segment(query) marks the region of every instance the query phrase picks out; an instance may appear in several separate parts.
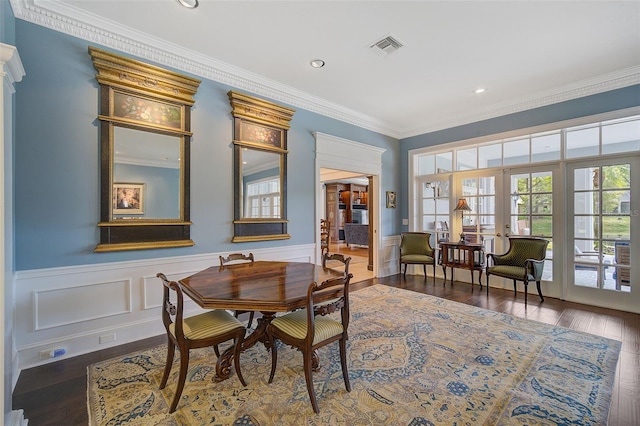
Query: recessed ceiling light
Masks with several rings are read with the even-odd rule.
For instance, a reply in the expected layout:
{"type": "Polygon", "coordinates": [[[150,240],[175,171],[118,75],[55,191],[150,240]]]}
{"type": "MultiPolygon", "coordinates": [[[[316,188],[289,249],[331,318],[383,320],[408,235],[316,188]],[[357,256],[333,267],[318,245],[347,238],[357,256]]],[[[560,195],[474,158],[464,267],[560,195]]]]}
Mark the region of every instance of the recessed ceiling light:
{"type": "Polygon", "coordinates": [[[199,4],[199,0],[177,0],[179,4],[186,8],[193,9],[197,8],[199,4]]]}
{"type": "Polygon", "coordinates": [[[476,89],[475,89],[474,93],[476,94],[480,94],[485,92],[486,90],[487,89],[481,87],[476,89]]]}
{"type": "Polygon", "coordinates": [[[313,68],[320,68],[324,66],[325,65],[325,61],[320,59],[315,59],[310,62],[310,63],[313,68]]]}

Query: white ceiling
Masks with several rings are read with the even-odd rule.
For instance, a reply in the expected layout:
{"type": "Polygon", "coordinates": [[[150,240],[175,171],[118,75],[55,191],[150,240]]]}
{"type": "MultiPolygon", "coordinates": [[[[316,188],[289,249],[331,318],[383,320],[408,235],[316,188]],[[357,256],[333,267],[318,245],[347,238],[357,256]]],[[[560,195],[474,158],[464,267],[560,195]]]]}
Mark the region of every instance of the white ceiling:
{"type": "Polygon", "coordinates": [[[240,1],[200,0],[200,7],[190,10],[180,6],[176,0],[10,0],[16,17],[169,66],[249,92],[396,137],[402,138],[640,83],[640,1],[240,1]],[[389,34],[405,45],[383,58],[368,46],[389,34]],[[325,68],[313,69],[309,63],[317,57],[326,61],[325,68]],[[487,89],[482,95],[473,94],[479,86],[487,89]]]}

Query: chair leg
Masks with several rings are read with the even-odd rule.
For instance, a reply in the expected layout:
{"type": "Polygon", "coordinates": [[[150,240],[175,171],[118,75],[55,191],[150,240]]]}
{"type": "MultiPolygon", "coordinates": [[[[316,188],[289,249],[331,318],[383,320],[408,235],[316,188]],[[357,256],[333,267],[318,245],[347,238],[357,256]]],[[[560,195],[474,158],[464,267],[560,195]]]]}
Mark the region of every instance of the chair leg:
{"type": "Polygon", "coordinates": [[[346,353],[346,339],[342,338],[339,342],[340,350],[340,355],[343,378],[345,383],[345,387],[348,392],[352,391],[351,390],[348,372],[346,353]]]}
{"type": "Polygon", "coordinates": [[[426,264],[423,264],[423,270],[425,278],[425,282],[427,278],[427,275],[426,264]]]}
{"type": "Polygon", "coordinates": [[[241,351],[244,338],[245,330],[241,331],[235,341],[234,358],[234,365],[236,373],[242,385],[246,387],[247,385],[242,375],[240,365],[241,367],[240,359],[241,351]]]}
{"type": "Polygon", "coordinates": [[[173,363],[175,351],[175,344],[168,338],[167,348],[168,347],[165,367],[162,379],[160,385],[159,389],[163,389],[166,385],[171,368],[173,363]]]}
{"type": "Polygon", "coordinates": [[[404,270],[403,277],[406,278],[407,264],[404,264],[404,270]]]}
{"type": "Polygon", "coordinates": [[[220,354],[219,350],[218,345],[214,345],[213,347],[214,349],[214,353],[215,353],[217,358],[220,358],[220,354]]]}
{"type": "Polygon", "coordinates": [[[272,361],[271,371],[270,374],[269,378],[268,383],[272,383],[276,369],[277,363],[277,344],[275,338],[271,335],[268,336],[270,342],[272,361]]]}
{"type": "Polygon", "coordinates": [[[537,290],[542,302],[544,302],[544,300],[543,296],[541,292],[541,281],[537,281],[536,283],[537,287],[537,290]]]}
{"type": "Polygon", "coordinates": [[[516,280],[513,280],[513,282],[514,292],[517,293],[516,280]]]}
{"type": "Polygon", "coordinates": [[[527,305],[528,287],[528,282],[526,279],[524,282],[525,304],[525,306],[527,305]]]}
{"type": "Polygon", "coordinates": [[[254,311],[251,311],[250,314],[247,328],[251,328],[254,317],[254,311]]]}
{"type": "Polygon", "coordinates": [[[183,390],[185,384],[189,361],[189,350],[187,349],[183,350],[181,347],[180,352],[180,368],[179,377],[174,397],[170,408],[169,413],[175,412],[177,406],[183,390]]]}
{"type": "Polygon", "coordinates": [[[312,370],[312,358],[311,360],[312,353],[304,353],[303,355],[304,361],[303,359],[305,378],[308,392],[309,396],[313,409],[316,414],[319,414],[319,410],[316,399],[315,392],[313,385],[312,370]]]}
{"type": "Polygon", "coordinates": [[[436,265],[434,261],[433,268],[433,278],[434,284],[435,286],[436,278],[436,265]]]}

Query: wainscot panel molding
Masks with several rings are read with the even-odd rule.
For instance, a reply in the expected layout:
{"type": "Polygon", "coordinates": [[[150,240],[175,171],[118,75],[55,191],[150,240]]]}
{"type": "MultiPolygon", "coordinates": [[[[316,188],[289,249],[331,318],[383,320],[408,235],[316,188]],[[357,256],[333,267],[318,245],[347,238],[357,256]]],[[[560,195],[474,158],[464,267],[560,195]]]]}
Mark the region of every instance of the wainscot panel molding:
{"type": "MultiPolygon", "coordinates": [[[[160,314],[162,283],[155,275],[161,271],[171,279],[179,279],[220,263],[218,256],[229,252],[179,257],[174,257],[22,271],[17,271],[14,277],[15,299],[15,324],[14,331],[16,354],[14,365],[20,370],[48,363],[66,357],[71,357],[165,333],[160,314]],[[64,348],[64,355],[50,359],[49,352],[64,348]]],[[[277,260],[313,262],[315,257],[316,244],[260,249],[242,248],[241,252],[252,252],[257,260],[277,260]]],[[[189,301],[187,314],[192,315],[202,310],[194,303],[189,301]]]]}
{"type": "Polygon", "coordinates": [[[132,278],[111,282],[107,282],[33,292],[34,298],[34,330],[41,330],[69,325],[132,312],[131,297],[132,278]],[[75,303],[75,300],[90,300],[101,301],[101,303],[75,303]]]}
{"type": "Polygon", "coordinates": [[[398,254],[400,239],[400,235],[389,236],[383,237],[378,252],[380,268],[379,273],[380,277],[384,277],[394,275],[399,273],[398,254]]]}

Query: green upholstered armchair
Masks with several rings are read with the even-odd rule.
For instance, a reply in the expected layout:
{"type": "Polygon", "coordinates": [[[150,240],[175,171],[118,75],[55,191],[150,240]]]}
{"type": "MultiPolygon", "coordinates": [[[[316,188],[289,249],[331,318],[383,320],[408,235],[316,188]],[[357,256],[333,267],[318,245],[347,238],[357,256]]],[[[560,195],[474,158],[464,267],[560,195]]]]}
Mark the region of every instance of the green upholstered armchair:
{"type": "Polygon", "coordinates": [[[431,234],[422,232],[403,232],[401,236],[399,259],[401,270],[404,263],[404,271],[403,276],[406,277],[407,264],[422,264],[426,281],[427,276],[426,265],[432,265],[434,272],[434,283],[435,281],[436,258],[435,249],[431,248],[430,241],[431,234]]]}
{"type": "Polygon", "coordinates": [[[516,281],[523,281],[525,289],[525,306],[527,302],[527,298],[528,282],[535,281],[537,285],[537,291],[542,301],[544,301],[541,291],[540,285],[544,266],[544,260],[546,256],[546,251],[549,241],[541,238],[513,237],[509,238],[510,246],[507,252],[503,255],[499,255],[491,253],[487,254],[486,272],[487,280],[487,290],[489,287],[489,276],[494,275],[513,280],[514,289],[517,293],[516,285],[516,281]]]}

